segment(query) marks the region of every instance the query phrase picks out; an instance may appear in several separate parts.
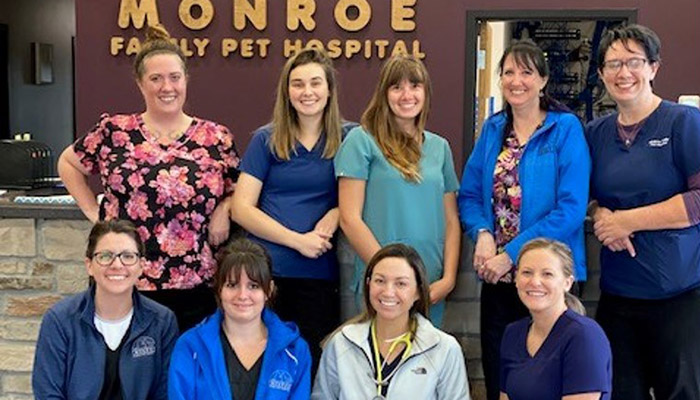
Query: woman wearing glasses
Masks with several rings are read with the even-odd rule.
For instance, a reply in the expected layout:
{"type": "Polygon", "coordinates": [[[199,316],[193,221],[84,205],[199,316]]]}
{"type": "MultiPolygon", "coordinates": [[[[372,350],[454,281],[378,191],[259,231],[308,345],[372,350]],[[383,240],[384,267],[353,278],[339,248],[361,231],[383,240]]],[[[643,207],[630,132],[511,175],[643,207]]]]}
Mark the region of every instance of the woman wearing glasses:
{"type": "Polygon", "coordinates": [[[44,315],[37,342],[32,380],[34,396],[38,399],[167,399],[167,374],[170,357],[178,333],[175,317],[171,311],[138,293],[134,286],[142,271],[144,246],[134,226],[126,221],[112,220],[96,223],[89,235],[85,261],[86,269],[92,280],[89,290],[65,299],[56,304],[44,315]]]}
{"type": "Polygon", "coordinates": [[[454,338],[434,327],[427,317],[429,306],[429,284],[423,263],[416,250],[403,244],[390,244],[377,252],[370,260],[364,274],[363,287],[364,312],[339,328],[330,338],[325,345],[311,398],[319,400],[346,399],[413,399],[470,400],[469,390],[464,359],[460,346],[454,338]]]}
{"type": "Polygon", "coordinates": [[[613,399],[649,399],[651,387],[657,399],[700,399],[700,286],[700,141],[700,112],[696,109],[663,100],[653,92],[652,83],[660,67],[660,39],[651,29],[637,25],[630,25],[608,31],[601,42],[598,56],[599,72],[608,93],[617,105],[617,112],[592,122],[586,129],[593,162],[591,190],[595,234],[604,246],[600,254],[601,272],[601,296],[596,318],[610,339],[613,355],[613,399]]]}

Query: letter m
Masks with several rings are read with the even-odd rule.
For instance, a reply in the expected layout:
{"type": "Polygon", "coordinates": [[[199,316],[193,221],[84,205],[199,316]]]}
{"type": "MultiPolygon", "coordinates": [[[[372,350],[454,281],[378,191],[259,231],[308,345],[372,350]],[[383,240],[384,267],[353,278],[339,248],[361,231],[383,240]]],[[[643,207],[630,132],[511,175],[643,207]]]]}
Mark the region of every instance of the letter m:
{"type": "Polygon", "coordinates": [[[118,21],[118,26],[123,29],[127,28],[129,26],[129,22],[132,21],[133,25],[136,29],[141,29],[144,25],[146,18],[149,26],[157,25],[159,22],[158,10],[157,9],[156,0],[121,0],[118,21]]]}

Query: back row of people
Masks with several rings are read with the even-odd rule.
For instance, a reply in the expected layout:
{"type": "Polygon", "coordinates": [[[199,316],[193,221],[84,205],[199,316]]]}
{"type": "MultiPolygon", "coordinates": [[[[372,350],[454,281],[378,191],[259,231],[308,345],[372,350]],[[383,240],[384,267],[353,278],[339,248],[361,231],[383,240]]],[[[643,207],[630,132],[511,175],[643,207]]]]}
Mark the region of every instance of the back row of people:
{"type": "Polygon", "coordinates": [[[695,344],[664,333],[663,329],[678,325],[654,323],[648,338],[634,343],[625,337],[659,315],[688,323],[686,332],[697,332],[691,315],[700,305],[696,292],[700,282],[697,157],[700,123],[697,110],[664,102],[653,93],[650,83],[659,67],[659,38],[645,27],[631,26],[610,31],[600,45],[598,72],[620,112],[589,125],[587,146],[580,123],[547,95],[548,72],[545,57],[533,42],[521,41],[508,48],[498,66],[507,110],[488,119],[465,168],[458,202],[455,195],[459,189],[448,142],[424,129],[432,94],[429,76],[421,62],[405,55],[393,58],[382,68],[380,81],[358,128],[342,123],[338,109],[336,80],[330,61],[318,50],[304,50],[288,61],[280,78],[272,123],[255,133],[240,167],[232,136],[225,127],[183,113],[187,84],[185,57],[162,30],[154,29],[135,62],[136,80],[146,102],[146,112],[129,116],[104,116],[94,130],[66,150],[59,161],[60,176],[90,220],[122,218],[133,221],[146,245],[146,263],[138,285],[146,294],[173,309],[183,330],[214,311],[217,302],[206,286],[217,272],[212,250],[228,237],[231,216],[270,252],[279,295],[276,307],[283,319],[298,322],[302,335],[310,342],[314,363],[318,363],[321,339],[339,324],[338,303],[342,297],[346,318],[360,310],[364,265],[386,244],[397,241],[414,246],[426,265],[432,321],[440,327],[444,299],[455,286],[459,255],[460,221],[476,245],[473,264],[482,279],[482,354],[489,398],[498,398],[503,387],[499,380],[502,336],[506,325],[528,314],[513,285],[515,259],[527,241],[540,236],[561,240],[572,248],[578,291],[586,277],[582,226],[591,175],[595,232],[603,244],[600,320],[611,339],[614,357],[626,360],[627,346],[659,349],[643,360],[627,360],[642,369],[614,368],[616,398],[645,398],[624,393],[648,393],[651,386],[659,393],[692,393],[700,387],[695,344]],[[340,224],[358,255],[352,271],[341,271],[340,288],[333,236],[340,224]],[[106,199],[98,206],[85,181],[86,174],[101,173],[106,199]],[[670,364],[681,366],[674,378],[658,379],[670,364]],[[640,317],[625,325],[610,310],[640,317]],[[664,183],[638,175],[667,171],[664,183]],[[659,334],[668,342],[656,344],[659,334]]]}

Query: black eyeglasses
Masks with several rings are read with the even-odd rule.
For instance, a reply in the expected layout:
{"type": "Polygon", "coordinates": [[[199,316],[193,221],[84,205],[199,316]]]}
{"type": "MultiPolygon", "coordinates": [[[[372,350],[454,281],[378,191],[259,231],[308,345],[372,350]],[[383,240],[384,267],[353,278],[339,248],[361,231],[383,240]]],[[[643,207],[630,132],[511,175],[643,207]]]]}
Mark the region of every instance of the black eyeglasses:
{"type": "Polygon", "coordinates": [[[132,266],[138,263],[141,255],[137,252],[128,251],[124,251],[119,253],[115,253],[110,251],[101,251],[93,253],[92,258],[99,265],[105,267],[111,266],[115,259],[118,257],[122,265],[127,266],[132,266]]]}
{"type": "Polygon", "coordinates": [[[602,68],[604,72],[614,74],[620,71],[623,65],[626,66],[629,71],[635,72],[641,70],[646,63],[650,61],[645,58],[636,57],[624,60],[613,59],[615,60],[609,60],[602,63],[602,68]]]}

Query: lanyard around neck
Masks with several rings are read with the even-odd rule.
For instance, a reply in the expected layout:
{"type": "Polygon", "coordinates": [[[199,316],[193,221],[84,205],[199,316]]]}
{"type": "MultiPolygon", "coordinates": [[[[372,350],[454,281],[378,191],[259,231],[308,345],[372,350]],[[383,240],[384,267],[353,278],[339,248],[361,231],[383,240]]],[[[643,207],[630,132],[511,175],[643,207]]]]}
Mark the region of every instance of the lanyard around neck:
{"type": "Polygon", "coordinates": [[[411,335],[410,331],[392,340],[387,355],[382,363],[380,353],[376,332],[376,322],[373,320],[370,327],[371,329],[371,335],[375,361],[375,365],[377,366],[375,383],[377,384],[377,396],[381,399],[381,388],[389,383],[388,382],[401,365],[408,357],[412,348],[411,335]],[[382,371],[386,364],[389,357],[400,343],[404,343],[406,346],[400,361],[394,370],[385,378],[382,375],[382,371]]]}

